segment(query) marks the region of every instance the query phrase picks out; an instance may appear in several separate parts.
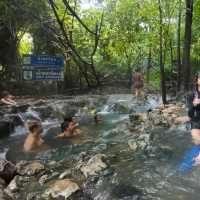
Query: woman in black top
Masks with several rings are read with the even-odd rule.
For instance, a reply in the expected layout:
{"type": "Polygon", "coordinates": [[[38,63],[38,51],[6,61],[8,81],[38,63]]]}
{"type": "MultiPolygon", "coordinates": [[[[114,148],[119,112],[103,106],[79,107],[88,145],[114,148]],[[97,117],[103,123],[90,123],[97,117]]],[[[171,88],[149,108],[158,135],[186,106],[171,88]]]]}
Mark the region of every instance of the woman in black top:
{"type": "Polygon", "coordinates": [[[189,98],[189,102],[188,100],[189,105],[188,106],[189,108],[188,113],[189,118],[190,116],[191,126],[191,134],[194,144],[199,145],[200,145],[200,74],[199,72],[196,76],[195,81],[195,86],[191,96],[189,98]]]}

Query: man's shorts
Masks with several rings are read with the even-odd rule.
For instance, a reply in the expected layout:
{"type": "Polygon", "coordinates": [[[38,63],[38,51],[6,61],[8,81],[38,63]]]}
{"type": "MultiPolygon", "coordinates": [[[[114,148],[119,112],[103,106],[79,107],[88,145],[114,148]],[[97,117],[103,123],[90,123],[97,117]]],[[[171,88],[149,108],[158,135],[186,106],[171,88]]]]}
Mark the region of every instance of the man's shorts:
{"type": "Polygon", "coordinates": [[[192,121],[191,124],[191,129],[200,129],[200,121],[192,121]]]}

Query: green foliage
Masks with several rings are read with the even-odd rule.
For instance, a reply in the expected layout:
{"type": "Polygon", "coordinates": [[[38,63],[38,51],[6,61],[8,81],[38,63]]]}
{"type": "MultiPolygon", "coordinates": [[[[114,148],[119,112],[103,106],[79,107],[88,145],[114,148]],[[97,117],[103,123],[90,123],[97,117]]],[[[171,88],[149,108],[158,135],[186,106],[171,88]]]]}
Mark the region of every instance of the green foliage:
{"type": "MultiPolygon", "coordinates": [[[[151,59],[151,72],[150,81],[155,87],[159,87],[159,27],[159,12],[157,0],[105,0],[97,1],[92,7],[85,9],[81,2],[91,2],[89,1],[69,0],[71,6],[83,22],[91,31],[95,32],[95,27],[99,23],[103,12],[103,22],[97,49],[94,56],[94,63],[99,74],[113,74],[127,79],[134,68],[140,67],[145,73],[148,65],[148,59],[151,59]],[[149,58],[149,52],[151,49],[151,58],[149,58]]],[[[59,37],[63,39],[60,33],[60,28],[55,19],[56,19],[51,8],[46,0],[21,0],[20,4],[10,0],[1,0],[0,3],[0,26],[2,23],[12,30],[16,36],[19,44],[18,49],[21,54],[32,51],[36,53],[62,54],[68,58],[70,56],[59,40],[59,37]],[[33,45],[24,40],[20,42],[24,33],[31,33],[33,40],[33,45]]],[[[184,25],[185,1],[181,0],[161,0],[161,5],[163,13],[163,30],[164,62],[167,78],[173,69],[175,69],[177,41],[177,17],[180,8],[182,13],[181,30],[181,49],[183,49],[184,33],[184,25]],[[180,2],[182,6],[179,8],[180,2]]],[[[54,1],[60,18],[65,27],[67,33],[76,50],[84,60],[89,62],[95,44],[94,35],[88,32],[75,18],[66,8],[62,0],[54,1]]],[[[191,54],[194,70],[198,69],[198,65],[200,58],[200,23],[199,19],[200,11],[200,0],[196,0],[194,6],[193,28],[192,49],[191,54]]],[[[71,58],[69,68],[66,64],[66,71],[71,71],[74,77],[78,77],[79,69],[71,58]]]]}

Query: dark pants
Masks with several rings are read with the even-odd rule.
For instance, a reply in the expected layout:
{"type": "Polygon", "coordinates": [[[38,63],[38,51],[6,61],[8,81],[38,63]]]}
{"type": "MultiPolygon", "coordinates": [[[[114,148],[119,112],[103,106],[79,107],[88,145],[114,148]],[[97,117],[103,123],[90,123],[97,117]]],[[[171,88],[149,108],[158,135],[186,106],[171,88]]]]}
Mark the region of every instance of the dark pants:
{"type": "Polygon", "coordinates": [[[200,129],[200,120],[198,121],[191,121],[191,129],[200,129]]]}

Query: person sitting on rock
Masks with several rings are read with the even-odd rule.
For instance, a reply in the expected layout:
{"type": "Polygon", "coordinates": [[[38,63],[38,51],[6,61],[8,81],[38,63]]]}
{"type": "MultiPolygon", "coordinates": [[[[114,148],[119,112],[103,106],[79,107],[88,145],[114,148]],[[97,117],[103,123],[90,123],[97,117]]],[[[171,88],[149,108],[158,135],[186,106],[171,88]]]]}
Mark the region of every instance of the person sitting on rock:
{"type": "Polygon", "coordinates": [[[41,136],[43,131],[43,129],[41,123],[37,121],[35,121],[28,124],[29,133],[25,141],[24,146],[24,151],[27,152],[35,150],[39,147],[44,143],[44,141],[41,136]]]}
{"type": "Polygon", "coordinates": [[[5,105],[10,106],[8,107],[12,106],[16,106],[17,105],[16,101],[13,100],[14,98],[13,94],[12,96],[8,91],[3,91],[2,94],[1,102],[5,105]]]}
{"type": "Polygon", "coordinates": [[[69,116],[71,117],[66,117],[62,123],[61,124],[61,129],[62,133],[59,134],[55,137],[58,138],[62,138],[75,136],[80,134],[81,130],[80,132],[80,129],[78,129],[79,124],[72,118],[74,117],[69,116]]]}

